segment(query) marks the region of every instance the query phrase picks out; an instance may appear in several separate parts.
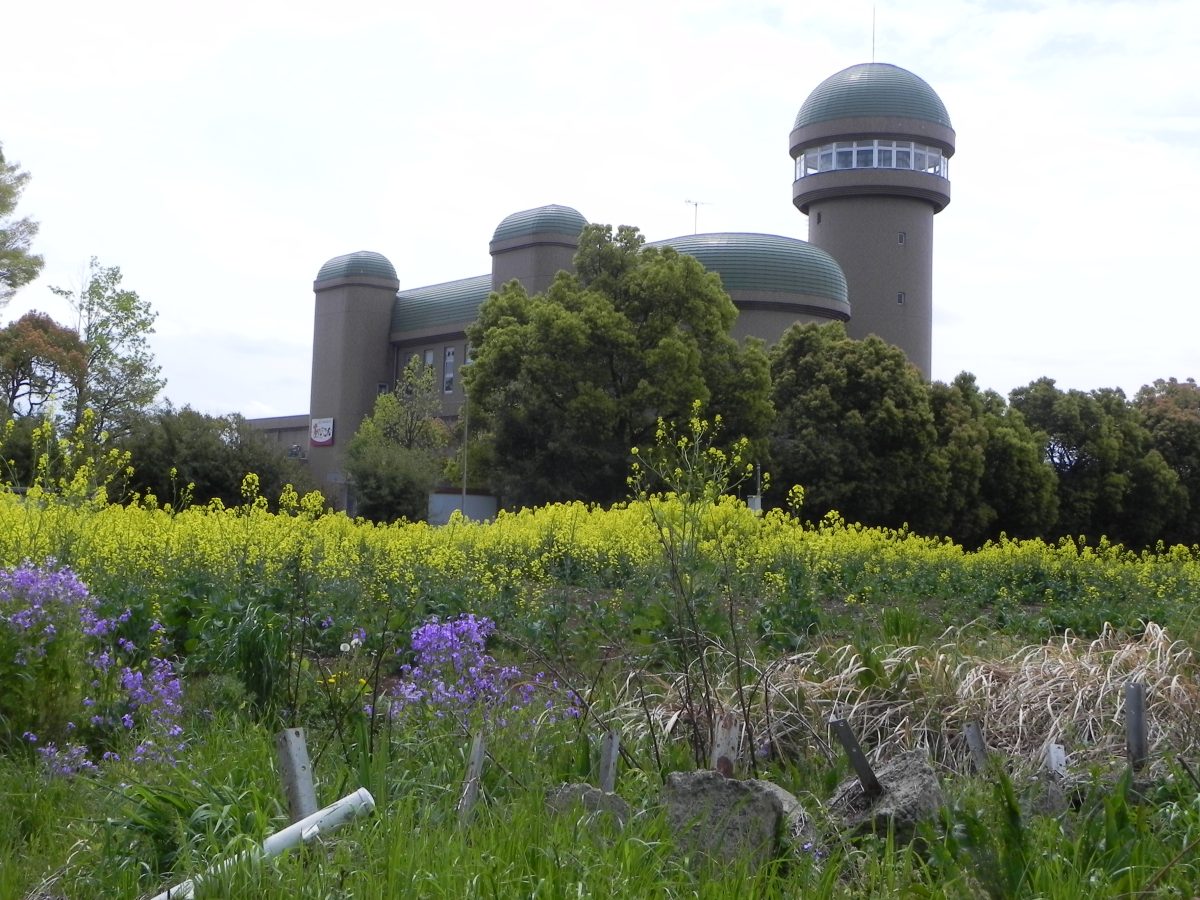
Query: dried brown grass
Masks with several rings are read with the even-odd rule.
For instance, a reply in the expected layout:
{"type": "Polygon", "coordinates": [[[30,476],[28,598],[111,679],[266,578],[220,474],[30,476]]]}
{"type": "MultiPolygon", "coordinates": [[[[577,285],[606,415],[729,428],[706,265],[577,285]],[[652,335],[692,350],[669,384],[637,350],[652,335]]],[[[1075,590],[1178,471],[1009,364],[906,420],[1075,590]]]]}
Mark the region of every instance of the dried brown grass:
{"type": "MultiPolygon", "coordinates": [[[[990,750],[1005,757],[1015,769],[1037,766],[1051,742],[1065,745],[1072,768],[1119,764],[1125,753],[1124,687],[1133,680],[1145,684],[1151,760],[1179,753],[1193,756],[1200,747],[1200,682],[1195,654],[1152,622],[1136,638],[1107,627],[1091,641],[1069,635],[997,658],[966,652],[952,630],[929,646],[880,647],[863,650],[850,645],[816,649],[767,663],[742,660],[752,673],[746,683],[752,733],[744,736],[743,751],[796,759],[817,751],[832,755],[827,721],[833,716],[846,719],[869,755],[879,763],[905,750],[924,749],[937,763],[956,771],[967,771],[967,751],[963,731],[969,721],[979,722],[990,750]]],[[[628,677],[618,699],[617,716],[626,730],[646,734],[652,722],[657,737],[683,734],[686,714],[680,698],[684,675],[660,676],[635,673],[628,677]]],[[[715,688],[724,708],[738,712],[729,653],[712,649],[708,670],[722,673],[715,688]]]]}

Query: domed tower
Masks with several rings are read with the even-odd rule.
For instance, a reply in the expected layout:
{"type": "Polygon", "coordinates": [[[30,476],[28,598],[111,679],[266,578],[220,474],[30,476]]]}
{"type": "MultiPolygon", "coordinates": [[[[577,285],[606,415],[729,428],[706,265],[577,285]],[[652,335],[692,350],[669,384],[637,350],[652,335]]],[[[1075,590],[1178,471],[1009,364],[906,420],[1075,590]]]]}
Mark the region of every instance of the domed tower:
{"type": "Polygon", "coordinates": [[[831,255],[809,243],[791,238],[765,234],[741,233],[715,233],[683,236],[655,242],[649,246],[669,246],[700,261],[708,271],[717,273],[739,312],[731,334],[739,341],[750,335],[775,345],[792,324],[810,322],[847,321],[851,314],[845,275],[831,255]]]}
{"type": "Polygon", "coordinates": [[[846,275],[852,314],[846,330],[857,339],[873,333],[902,349],[927,378],[931,377],[933,216],[949,203],[948,159],[955,151],[955,134],[943,102],[926,82],[909,71],[890,64],[868,63],[852,66],[827,78],[811,93],[798,112],[790,138],[790,152],[795,162],[793,204],[809,218],[809,242],[831,253],[846,275]]]}
{"type": "Polygon", "coordinates": [[[308,456],[310,468],[327,498],[339,509],[345,509],[348,501],[343,465],[346,447],[364,418],[372,411],[377,394],[391,387],[390,323],[399,284],[395,269],[387,258],[376,252],[362,251],[333,258],[321,267],[314,282],[315,306],[312,375],[310,394],[310,436],[308,456]]]}
{"type": "Polygon", "coordinates": [[[588,222],[583,215],[571,207],[552,204],[514,213],[504,218],[495,230],[490,246],[493,273],[492,288],[497,291],[507,282],[517,278],[530,295],[545,290],[560,270],[572,270],[580,233],[588,222]]]}

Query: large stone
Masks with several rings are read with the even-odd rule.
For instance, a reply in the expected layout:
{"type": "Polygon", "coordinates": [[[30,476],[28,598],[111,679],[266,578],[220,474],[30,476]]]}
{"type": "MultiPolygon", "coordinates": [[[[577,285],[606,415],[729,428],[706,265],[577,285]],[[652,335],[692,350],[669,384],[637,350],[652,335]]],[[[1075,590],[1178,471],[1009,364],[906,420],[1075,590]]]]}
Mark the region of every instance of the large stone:
{"type": "Polygon", "coordinates": [[[690,772],[674,772],[669,775],[663,793],[668,823],[681,851],[701,853],[721,862],[732,862],[745,859],[755,868],[778,855],[785,814],[781,794],[787,793],[773,785],[755,780],[739,781],[726,778],[716,771],[703,770],[690,772]]]}
{"type": "Polygon", "coordinates": [[[815,839],[815,829],[811,818],[796,797],[786,790],[771,782],[763,780],[750,780],[748,783],[773,794],[779,799],[783,814],[785,831],[797,848],[811,844],[815,839]]]}
{"type": "Polygon", "coordinates": [[[910,751],[896,757],[875,773],[883,789],[882,794],[871,798],[865,794],[857,778],[848,779],[839,786],[829,804],[830,817],[845,830],[857,833],[874,832],[883,834],[892,827],[897,840],[904,841],[911,839],[918,823],[933,818],[944,804],[944,797],[936,775],[925,754],[920,751],[910,751]]]}
{"type": "Polygon", "coordinates": [[[547,806],[551,811],[562,814],[581,808],[588,814],[588,821],[593,822],[609,816],[619,826],[623,826],[629,819],[631,811],[627,802],[616,793],[607,793],[585,783],[565,783],[547,793],[547,806]]]}

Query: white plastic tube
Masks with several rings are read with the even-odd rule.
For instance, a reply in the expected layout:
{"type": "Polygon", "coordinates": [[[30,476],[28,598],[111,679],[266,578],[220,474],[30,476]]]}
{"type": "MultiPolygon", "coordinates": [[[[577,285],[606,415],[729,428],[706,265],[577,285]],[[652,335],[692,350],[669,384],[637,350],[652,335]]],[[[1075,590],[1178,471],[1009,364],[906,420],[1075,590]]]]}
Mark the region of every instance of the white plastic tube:
{"type": "Polygon", "coordinates": [[[362,787],[355,792],[266,838],[261,847],[246,851],[231,859],[216,864],[204,873],[156,895],[152,900],[192,900],[197,882],[222,872],[248,859],[269,859],[323,834],[331,832],[358,816],[374,811],[375,805],[372,795],[362,787]]]}

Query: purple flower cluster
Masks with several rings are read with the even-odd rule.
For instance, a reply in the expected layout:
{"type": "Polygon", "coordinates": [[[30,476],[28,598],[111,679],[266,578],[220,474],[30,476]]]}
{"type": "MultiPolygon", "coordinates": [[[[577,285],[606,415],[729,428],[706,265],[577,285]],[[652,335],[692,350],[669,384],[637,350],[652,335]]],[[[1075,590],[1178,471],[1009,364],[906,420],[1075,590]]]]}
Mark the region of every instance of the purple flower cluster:
{"type": "MultiPolygon", "coordinates": [[[[485,649],[487,639],[496,629],[490,618],[464,614],[443,622],[434,618],[412,631],[411,645],[414,661],[400,668],[401,679],[391,689],[393,714],[416,704],[423,705],[439,717],[452,716],[460,719],[475,712],[492,713],[515,712],[530,706],[539,690],[556,689],[557,683],[547,684],[542,673],[527,679],[516,666],[501,666],[485,649]]],[[[579,716],[577,698],[571,691],[566,715],[579,716]]],[[[554,702],[552,698],[546,702],[546,709],[553,708],[554,702]]]]}
{"type": "MultiPolygon", "coordinates": [[[[183,745],[181,686],[171,661],[154,656],[144,657],[126,633],[133,614],[127,609],[111,618],[100,615],[98,602],[74,573],[49,562],[43,567],[25,563],[13,570],[0,570],[0,670],[6,655],[15,664],[20,681],[29,689],[8,708],[0,697],[0,712],[14,722],[43,723],[52,731],[42,738],[26,727],[21,739],[36,747],[53,773],[72,774],[96,767],[96,755],[101,762],[120,759],[113,747],[127,733],[136,731],[140,740],[130,756],[134,760],[170,760],[183,745]],[[59,696],[78,696],[75,691],[83,692],[82,709],[55,708],[53,715],[43,715],[59,696]],[[49,655],[56,664],[42,665],[49,655]]],[[[156,622],[148,628],[152,634],[162,630],[156,622]]]]}
{"type": "Polygon", "coordinates": [[[78,612],[85,631],[95,618],[95,607],[86,587],[70,569],[54,569],[52,560],[44,567],[37,567],[26,561],[13,570],[0,570],[0,627],[8,631],[8,636],[16,645],[13,660],[17,665],[25,665],[33,658],[44,658],[49,644],[55,639],[63,619],[78,612]]]}

